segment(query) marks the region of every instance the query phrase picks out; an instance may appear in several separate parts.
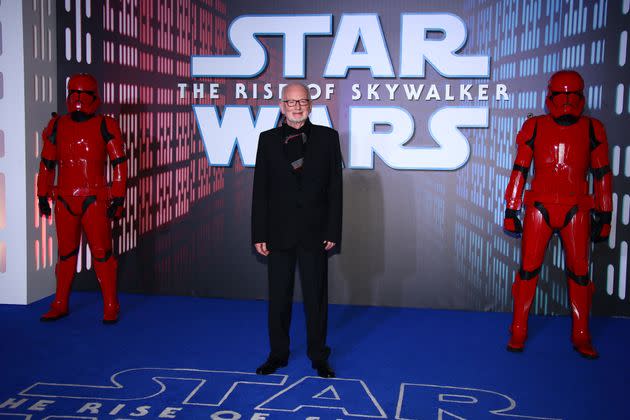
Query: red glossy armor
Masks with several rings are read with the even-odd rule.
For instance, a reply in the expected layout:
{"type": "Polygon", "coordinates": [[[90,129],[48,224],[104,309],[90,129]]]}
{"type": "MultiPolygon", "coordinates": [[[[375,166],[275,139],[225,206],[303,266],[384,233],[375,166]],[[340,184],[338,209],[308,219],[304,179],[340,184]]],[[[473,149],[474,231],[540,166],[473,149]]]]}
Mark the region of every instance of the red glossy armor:
{"type": "Polygon", "coordinates": [[[56,267],[57,286],[55,299],[49,312],[42,316],[42,320],[54,320],[68,314],[68,301],[77,260],[81,231],[85,232],[102,292],[104,303],[104,322],[115,322],[118,318],[119,306],[117,296],[117,263],[112,251],[111,219],[107,216],[120,217],[126,191],[127,167],[124,145],[118,125],[114,119],[101,115],[75,113],[52,118],[42,134],[44,141],[37,184],[38,196],[51,198],[55,203],[58,249],[58,261],[56,267]],[[112,168],[112,185],[107,185],[105,173],[108,158],[112,168]]]}
{"type": "Polygon", "coordinates": [[[584,109],[585,103],[583,92],[584,86],[584,82],[581,76],[576,71],[560,71],[552,75],[549,81],[546,102],[547,107],[551,115],[556,118],[568,115],[575,117],[579,117],[582,113],[584,109]]]}
{"type": "MultiPolygon", "coordinates": [[[[527,119],[517,136],[517,154],[505,196],[507,209],[504,230],[518,233],[518,221],[507,215],[511,211],[515,214],[525,205],[521,250],[521,266],[516,276],[512,289],[514,301],[514,313],[508,350],[522,352],[527,335],[527,321],[548,242],[554,233],[558,233],[562,238],[565,255],[573,321],[572,342],[578,352],[589,359],[599,356],[592,346],[588,323],[593,286],[588,277],[591,234],[591,211],[610,214],[612,210],[612,177],[609,166],[607,137],[603,126],[597,119],[581,116],[573,124],[564,125],[551,114],[527,119]],[[535,177],[531,183],[531,189],[523,193],[532,160],[534,164],[535,177]],[[589,192],[587,175],[593,171],[593,193],[589,192]]],[[[601,229],[601,236],[607,237],[611,228],[609,222],[601,229]]]]}

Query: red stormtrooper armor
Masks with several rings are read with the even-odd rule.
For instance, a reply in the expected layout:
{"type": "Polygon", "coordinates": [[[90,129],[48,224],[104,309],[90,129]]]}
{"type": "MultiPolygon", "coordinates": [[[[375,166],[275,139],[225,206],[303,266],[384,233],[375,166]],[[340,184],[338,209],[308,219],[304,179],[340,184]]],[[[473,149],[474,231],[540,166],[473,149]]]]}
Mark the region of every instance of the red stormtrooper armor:
{"type": "Polygon", "coordinates": [[[101,289],[104,303],[103,323],[115,323],[118,319],[119,305],[117,297],[117,262],[112,250],[111,219],[122,217],[126,187],[127,167],[124,145],[118,124],[114,119],[95,113],[100,103],[97,80],[89,74],[79,74],[71,77],[68,83],[67,114],[53,117],[43,132],[43,147],[37,183],[40,213],[51,216],[50,199],[55,202],[55,214],[57,230],[58,260],[55,270],[56,276],[56,294],[50,310],[41,317],[41,321],[52,321],[67,315],[70,290],[76,267],[80,241],[81,229],[85,232],[94,262],[94,266],[101,289]],[[105,172],[108,156],[112,169],[112,185],[107,185],[105,172]]]}
{"type": "Polygon", "coordinates": [[[569,296],[573,323],[571,338],[574,348],[585,358],[597,358],[598,354],[591,342],[588,321],[594,287],[588,276],[590,240],[598,241],[607,238],[610,232],[612,205],[612,177],[609,165],[607,140],[604,127],[600,121],[582,115],[585,101],[583,95],[584,83],[582,77],[575,71],[561,71],[552,75],[549,82],[546,104],[550,114],[528,118],[517,135],[517,155],[505,195],[506,205],[504,228],[511,235],[522,236],[521,253],[521,265],[512,287],[513,303],[513,319],[510,329],[511,337],[507,346],[508,351],[523,351],[527,335],[527,321],[548,242],[554,233],[560,234],[565,252],[569,296]],[[532,160],[535,174],[530,190],[523,192],[532,160]],[[589,193],[588,175],[589,169],[593,177],[593,194],[589,193]],[[523,204],[526,208],[522,226],[518,215],[523,204]]]}

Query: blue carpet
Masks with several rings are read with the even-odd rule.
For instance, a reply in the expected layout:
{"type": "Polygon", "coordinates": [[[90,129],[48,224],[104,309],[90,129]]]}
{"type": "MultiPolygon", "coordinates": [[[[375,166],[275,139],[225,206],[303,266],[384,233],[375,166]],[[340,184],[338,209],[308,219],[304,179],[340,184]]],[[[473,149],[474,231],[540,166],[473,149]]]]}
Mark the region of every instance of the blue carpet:
{"type": "Polygon", "coordinates": [[[570,321],[569,317],[532,317],[527,351],[517,355],[504,351],[511,314],[330,305],[329,342],[333,350],[330,361],[340,378],[327,380],[315,377],[306,356],[303,307],[295,304],[292,337],[292,351],[289,366],[267,377],[252,374],[267,355],[266,302],[137,295],[121,295],[122,317],[117,325],[101,325],[101,297],[96,293],[73,293],[70,316],[54,323],[41,323],[38,316],[47,309],[50,297],[28,306],[0,305],[0,418],[94,418],[103,419],[166,418],[189,419],[281,419],[292,418],[349,419],[353,418],[458,419],[552,418],[557,419],[629,419],[627,399],[630,338],[630,319],[593,318],[592,330],[601,358],[595,361],[585,360],[573,351],[569,341],[570,321]]]}

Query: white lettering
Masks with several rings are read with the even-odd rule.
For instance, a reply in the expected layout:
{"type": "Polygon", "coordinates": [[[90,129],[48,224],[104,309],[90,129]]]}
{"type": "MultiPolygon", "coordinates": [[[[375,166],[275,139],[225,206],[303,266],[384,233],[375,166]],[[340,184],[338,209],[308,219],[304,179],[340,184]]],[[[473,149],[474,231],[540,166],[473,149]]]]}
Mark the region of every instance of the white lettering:
{"type": "Polygon", "coordinates": [[[236,83],[235,86],[235,99],[248,99],[248,97],[246,91],[246,85],[243,83],[236,83]]]}
{"type": "Polygon", "coordinates": [[[241,418],[243,416],[237,412],[226,410],[222,411],[216,412],[211,415],[211,419],[214,420],[237,420],[241,418]],[[228,417],[225,416],[230,416],[228,417]]]}
{"type": "Polygon", "coordinates": [[[507,93],[507,86],[504,84],[497,84],[496,87],[496,101],[503,100],[509,101],[509,97],[507,93]]]}
{"type": "Polygon", "coordinates": [[[466,99],[468,100],[472,100],[472,96],[469,91],[470,90],[472,86],[471,84],[466,84],[468,85],[460,85],[460,93],[459,97],[460,101],[462,101],[466,99]]]}
{"type": "Polygon", "coordinates": [[[310,97],[312,100],[316,100],[320,98],[321,94],[321,88],[316,84],[310,84],[306,87],[308,87],[310,95],[310,97]],[[313,89],[315,92],[315,94],[312,93],[313,89]]]}
{"type": "Polygon", "coordinates": [[[414,127],[413,118],[405,109],[393,107],[350,107],[350,168],[357,168],[372,169],[374,165],[373,155],[377,154],[387,165],[397,168],[399,148],[402,152],[402,145],[413,137],[414,127]],[[392,129],[386,132],[375,132],[375,126],[380,124],[388,125],[392,129]]]}
{"type": "Polygon", "coordinates": [[[359,14],[353,15],[343,14],[340,21],[332,48],[324,72],[324,77],[346,77],[349,69],[354,68],[369,68],[373,77],[391,77],[395,76],[378,15],[374,14],[359,14]],[[364,51],[356,52],[359,42],[363,45],[364,51]]]}
{"type": "Polygon", "coordinates": [[[332,35],[332,15],[288,15],[258,16],[248,15],[238,17],[230,24],[228,37],[237,55],[234,56],[195,56],[191,58],[192,77],[234,77],[247,78],[254,77],[264,71],[267,66],[267,54],[265,48],[256,37],[260,35],[281,35],[284,39],[284,77],[291,77],[300,78],[305,76],[305,52],[307,35],[332,35]]]}
{"type": "Polygon", "coordinates": [[[182,410],[182,408],[168,407],[166,407],[160,414],[158,417],[161,418],[175,418],[177,413],[177,412],[182,410]]]}
{"type": "Polygon", "coordinates": [[[280,114],[279,106],[261,106],[255,121],[250,106],[226,106],[223,111],[223,119],[219,117],[217,107],[197,105],[193,107],[201,135],[204,142],[209,163],[214,166],[230,166],[235,149],[237,146],[244,166],[254,166],[257,147],[257,140],[261,132],[273,127],[277,124],[280,114]]]}
{"type": "Polygon", "coordinates": [[[148,414],[151,407],[152,406],[138,406],[135,411],[129,414],[131,416],[135,417],[139,417],[144,416],[148,414]]]}
{"type": "Polygon", "coordinates": [[[424,86],[424,84],[416,85],[412,85],[404,84],[403,86],[406,94],[407,100],[418,100],[423,90],[424,86]]]}
{"type": "Polygon", "coordinates": [[[450,84],[446,84],[445,87],[445,97],[444,99],[448,101],[452,101],[456,98],[451,94],[451,86],[450,84]]]}
{"type": "Polygon", "coordinates": [[[389,98],[390,100],[394,100],[396,91],[399,87],[399,84],[386,84],[385,86],[386,88],[389,92],[389,98]]]}
{"type": "Polygon", "coordinates": [[[334,92],[335,85],[333,84],[326,84],[325,89],[325,96],[326,100],[330,100],[334,92]]]}
{"type": "Polygon", "coordinates": [[[487,91],[488,89],[488,85],[486,84],[480,84],[478,87],[478,99],[481,100],[487,101],[488,99],[488,95],[487,91]]]}
{"type": "Polygon", "coordinates": [[[431,117],[429,121],[430,134],[439,147],[403,147],[414,135],[415,128],[413,117],[404,109],[392,107],[350,107],[350,126],[350,168],[374,168],[373,155],[378,155],[388,166],[398,169],[415,169],[448,170],[457,169],[467,162],[470,152],[470,145],[459,129],[465,127],[488,127],[488,109],[479,107],[447,107],[437,110],[431,117]],[[379,124],[386,124],[392,128],[386,132],[375,132],[375,126],[379,124]]]}
{"type": "Polygon", "coordinates": [[[29,400],[25,398],[19,399],[21,400],[16,400],[12,398],[10,398],[1,404],[0,405],[0,409],[3,408],[9,408],[14,409],[20,406],[27,401],[29,400]]]}
{"type": "Polygon", "coordinates": [[[263,97],[263,98],[267,100],[273,98],[273,95],[272,86],[269,82],[264,85],[264,89],[265,93],[263,97]]]}
{"type": "Polygon", "coordinates": [[[209,85],[210,91],[210,99],[217,99],[219,98],[218,91],[219,85],[216,83],[212,83],[209,85]]]}
{"type": "Polygon", "coordinates": [[[48,400],[40,400],[28,408],[28,410],[35,411],[44,411],[47,407],[47,406],[52,404],[56,401],[48,400]]]}
{"type": "Polygon", "coordinates": [[[257,89],[258,87],[257,83],[253,83],[252,86],[252,99],[257,99],[258,97],[258,93],[257,89]]]}
{"type": "Polygon", "coordinates": [[[435,84],[431,84],[429,90],[429,91],[424,99],[428,101],[433,99],[440,100],[440,96],[436,85],[435,84]]]}
{"type": "Polygon", "coordinates": [[[116,407],[109,412],[109,415],[115,415],[119,413],[126,405],[127,404],[118,404],[116,407]]]}
{"type": "MultiPolygon", "coordinates": [[[[257,144],[260,133],[276,126],[281,114],[278,106],[260,106],[255,120],[250,106],[233,105],[224,107],[222,119],[219,117],[217,106],[199,105],[192,105],[210,165],[215,166],[227,166],[231,164],[235,149],[238,149],[242,164],[247,167],[253,167],[255,163],[257,144]]],[[[330,119],[326,106],[315,106],[310,117],[311,121],[315,124],[331,126],[330,119]]]]}
{"type": "Polygon", "coordinates": [[[204,84],[202,83],[194,83],[193,86],[193,97],[196,99],[200,98],[204,98],[204,84]]]}
{"type": "Polygon", "coordinates": [[[401,54],[400,77],[425,77],[425,62],[429,63],[442,75],[446,77],[489,77],[490,61],[488,56],[461,56],[456,53],[464,46],[467,38],[465,23],[456,15],[435,13],[437,14],[403,14],[401,32],[401,54]],[[432,39],[427,36],[431,32],[439,32],[443,35],[437,39],[432,39]]]}
{"type": "Polygon", "coordinates": [[[185,92],[187,88],[187,84],[185,83],[178,83],[177,85],[179,89],[179,95],[180,99],[183,99],[185,96],[185,92]]]}
{"type": "Polygon", "coordinates": [[[380,85],[378,84],[368,84],[368,88],[367,97],[368,100],[372,100],[377,99],[375,100],[380,100],[380,97],[376,91],[380,85]]]}
{"type": "Polygon", "coordinates": [[[89,412],[92,414],[98,414],[101,407],[102,407],[102,403],[90,402],[85,404],[76,412],[79,414],[87,412],[89,412]]]}
{"type": "Polygon", "coordinates": [[[346,416],[351,416],[375,418],[388,418],[364,382],[359,380],[338,378],[333,381],[324,380],[314,377],[305,377],[261,403],[255,409],[289,412],[295,412],[306,407],[321,408],[339,410],[346,416]],[[337,398],[332,398],[331,393],[337,398]]]}

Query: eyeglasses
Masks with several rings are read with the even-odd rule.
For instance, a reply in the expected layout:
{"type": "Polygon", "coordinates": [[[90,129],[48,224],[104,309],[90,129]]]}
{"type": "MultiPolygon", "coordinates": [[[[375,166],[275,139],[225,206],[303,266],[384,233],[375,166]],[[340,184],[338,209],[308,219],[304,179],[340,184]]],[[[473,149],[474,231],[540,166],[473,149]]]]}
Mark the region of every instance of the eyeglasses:
{"type": "Polygon", "coordinates": [[[282,100],[283,104],[284,103],[289,107],[293,107],[297,105],[298,103],[302,106],[305,106],[309,104],[310,103],[310,99],[301,99],[297,100],[291,99],[289,100],[282,100]]]}

